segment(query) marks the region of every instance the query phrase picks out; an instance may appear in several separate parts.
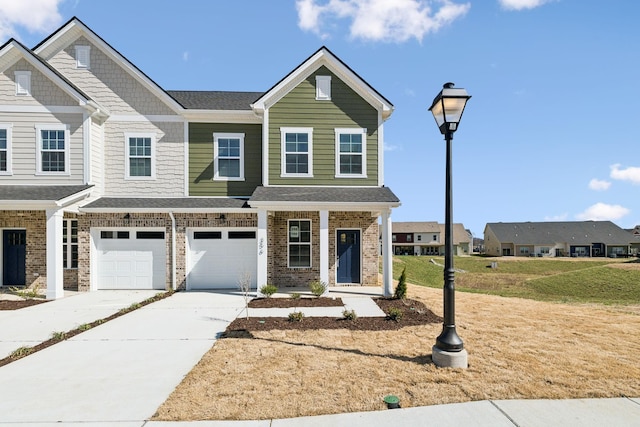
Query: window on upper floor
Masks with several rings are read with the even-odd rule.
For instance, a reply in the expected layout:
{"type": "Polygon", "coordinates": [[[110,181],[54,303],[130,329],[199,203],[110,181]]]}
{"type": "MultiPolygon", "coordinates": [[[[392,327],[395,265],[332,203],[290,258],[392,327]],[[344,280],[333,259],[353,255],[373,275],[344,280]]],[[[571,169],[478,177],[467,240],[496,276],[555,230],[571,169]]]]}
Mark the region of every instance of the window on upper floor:
{"type": "Polygon", "coordinates": [[[406,241],[408,242],[412,242],[412,235],[407,235],[406,237],[406,241]]]}
{"type": "Polygon", "coordinates": [[[214,133],[214,180],[239,181],[244,180],[244,134],[220,133],[214,133]]]}
{"type": "Polygon", "coordinates": [[[9,175],[12,173],[11,148],[12,133],[12,129],[11,125],[5,124],[0,124],[0,175],[9,175]]]}
{"type": "Polygon", "coordinates": [[[63,269],[78,269],[78,221],[75,219],[63,219],[63,269]]]}
{"type": "Polygon", "coordinates": [[[417,241],[422,241],[422,235],[417,235],[417,241]]]}
{"type": "Polygon", "coordinates": [[[313,128],[281,128],[282,165],[281,174],[284,177],[313,177],[312,146],[312,140],[313,128]]]}
{"type": "Polygon", "coordinates": [[[40,174],[68,174],[69,170],[68,166],[69,160],[69,131],[66,125],[60,125],[45,124],[41,125],[36,125],[38,154],[37,171],[40,174]]]}
{"type": "Polygon", "coordinates": [[[81,69],[90,69],[90,46],[86,45],[75,45],[76,61],[76,68],[81,69]]]}
{"type": "Polygon", "coordinates": [[[132,133],[125,135],[126,145],[126,154],[125,177],[128,179],[155,179],[155,135],[151,134],[136,134],[132,133]]]}
{"type": "Polygon", "coordinates": [[[307,268],[311,267],[311,220],[288,220],[288,264],[289,268],[307,268]]]}
{"type": "Polygon", "coordinates": [[[350,178],[357,177],[366,178],[366,129],[359,128],[353,129],[347,129],[339,128],[335,129],[336,141],[336,177],[348,177],[350,178]]]}
{"type": "Polygon", "coordinates": [[[17,96],[31,96],[31,71],[15,71],[16,93],[17,96]]]}
{"type": "Polygon", "coordinates": [[[318,75],[320,76],[316,76],[316,100],[331,100],[331,76],[322,76],[318,75]]]}

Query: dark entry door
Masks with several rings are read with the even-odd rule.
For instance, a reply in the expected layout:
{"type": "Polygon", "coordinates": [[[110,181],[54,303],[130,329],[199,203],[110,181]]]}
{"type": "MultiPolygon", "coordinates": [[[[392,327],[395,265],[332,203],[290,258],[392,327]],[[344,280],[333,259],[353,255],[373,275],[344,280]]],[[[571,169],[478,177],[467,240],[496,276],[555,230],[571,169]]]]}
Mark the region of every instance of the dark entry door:
{"type": "Polygon", "coordinates": [[[3,285],[8,286],[20,286],[25,285],[26,257],[26,230],[3,230],[3,285]]]}
{"type": "Polygon", "coordinates": [[[359,230],[337,230],[337,255],[338,259],[337,274],[337,283],[361,283],[360,275],[361,265],[361,242],[359,230]]]}

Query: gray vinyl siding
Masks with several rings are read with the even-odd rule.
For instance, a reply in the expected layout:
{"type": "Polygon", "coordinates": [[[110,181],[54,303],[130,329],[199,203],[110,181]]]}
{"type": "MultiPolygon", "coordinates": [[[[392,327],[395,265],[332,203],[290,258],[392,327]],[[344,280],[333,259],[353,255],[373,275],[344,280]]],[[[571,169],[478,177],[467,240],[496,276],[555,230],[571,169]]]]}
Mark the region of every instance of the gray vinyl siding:
{"type": "Polygon", "coordinates": [[[321,67],[269,109],[269,185],[332,185],[349,186],[378,185],[378,112],[368,103],[325,67],[321,67]],[[281,177],[281,127],[313,127],[313,178],[281,177]],[[335,128],[367,128],[366,156],[367,178],[336,178],[335,128]],[[315,99],[316,75],[331,75],[331,89],[332,93],[330,101],[319,101],[315,99]]]}
{"type": "Polygon", "coordinates": [[[253,124],[189,123],[189,196],[250,196],[256,187],[262,184],[262,126],[253,124]],[[244,181],[214,181],[213,146],[213,133],[244,133],[244,181]]]}

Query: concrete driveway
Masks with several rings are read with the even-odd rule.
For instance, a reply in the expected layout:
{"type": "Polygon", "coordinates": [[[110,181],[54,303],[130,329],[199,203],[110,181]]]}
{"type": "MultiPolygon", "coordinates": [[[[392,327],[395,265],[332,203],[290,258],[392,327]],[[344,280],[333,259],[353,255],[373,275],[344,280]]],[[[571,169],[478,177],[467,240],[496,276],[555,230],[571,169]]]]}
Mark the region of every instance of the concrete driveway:
{"type": "MultiPolygon", "coordinates": [[[[219,335],[244,308],[244,299],[235,293],[197,292],[180,292],[85,332],[77,336],[0,368],[0,423],[54,423],[93,422],[110,423],[149,419],[184,377],[211,347],[219,335]]],[[[56,317],[59,307],[55,301],[41,305],[43,311],[49,305],[49,317],[56,317]]],[[[66,310],[71,312],[81,307],[74,307],[74,297],[68,298],[66,310]]],[[[14,323],[13,328],[19,328],[20,323],[14,323]]],[[[81,306],[82,300],[77,300],[76,305],[81,306]]],[[[3,335],[7,329],[0,329],[3,335]]],[[[87,319],[77,324],[91,321],[87,319]]]]}

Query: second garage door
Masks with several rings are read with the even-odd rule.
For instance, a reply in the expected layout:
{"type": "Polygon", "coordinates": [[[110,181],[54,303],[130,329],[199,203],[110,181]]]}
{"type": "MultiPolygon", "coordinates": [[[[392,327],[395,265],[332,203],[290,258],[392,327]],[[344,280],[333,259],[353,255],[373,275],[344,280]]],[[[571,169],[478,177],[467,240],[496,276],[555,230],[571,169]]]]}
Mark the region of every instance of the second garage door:
{"type": "Polygon", "coordinates": [[[249,274],[252,288],[256,287],[257,260],[256,231],[251,229],[189,229],[188,234],[188,241],[187,289],[216,289],[237,288],[240,277],[245,274],[249,274]]]}

